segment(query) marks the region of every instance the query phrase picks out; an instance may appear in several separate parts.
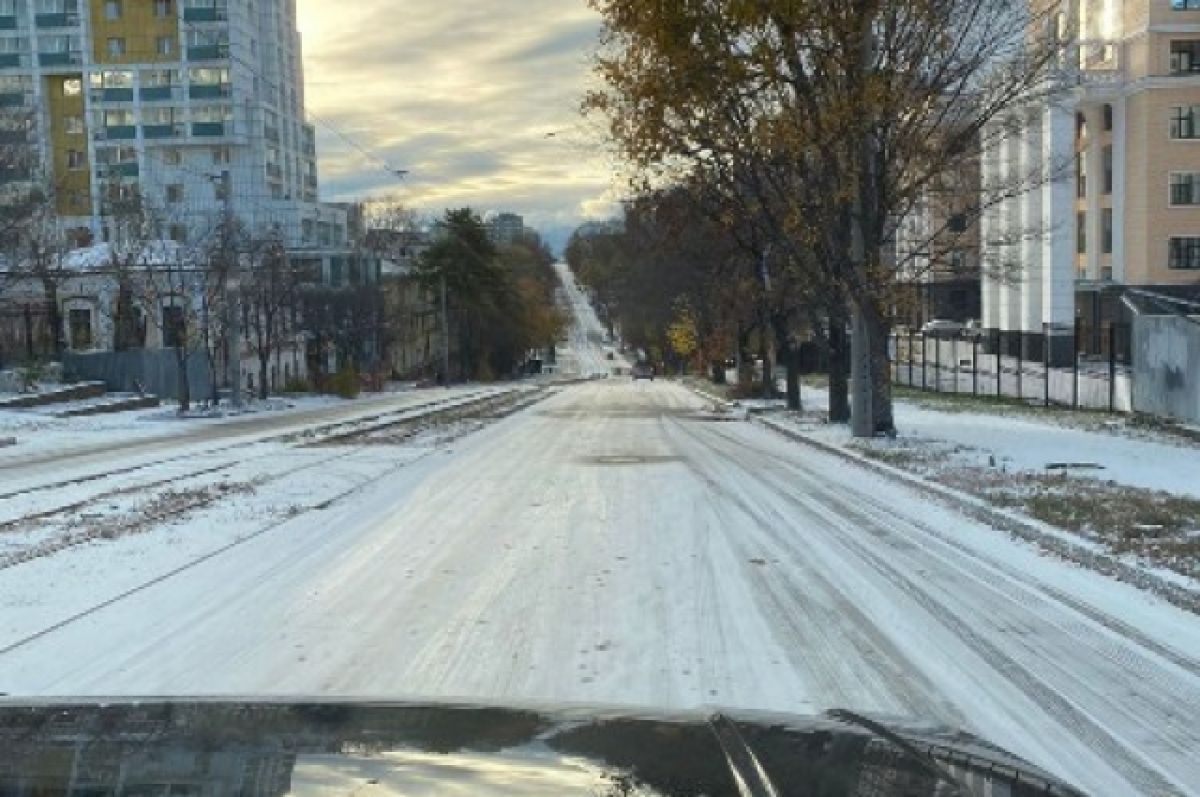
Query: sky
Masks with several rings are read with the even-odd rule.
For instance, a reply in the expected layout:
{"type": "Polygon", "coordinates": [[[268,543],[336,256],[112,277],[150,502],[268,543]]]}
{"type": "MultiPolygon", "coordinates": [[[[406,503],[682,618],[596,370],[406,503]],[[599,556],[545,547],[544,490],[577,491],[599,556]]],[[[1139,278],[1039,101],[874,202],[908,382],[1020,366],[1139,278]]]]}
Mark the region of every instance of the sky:
{"type": "Polygon", "coordinates": [[[599,120],[581,118],[578,108],[592,80],[589,64],[600,28],[599,16],[582,0],[298,0],[298,22],[304,41],[307,102],[310,119],[317,126],[322,198],[340,202],[389,193],[429,215],[439,214],[444,208],[470,206],[482,212],[513,210],[558,246],[580,221],[610,216],[615,195],[614,164],[607,156],[599,120]],[[410,172],[401,182],[385,165],[410,172]],[[344,134],[370,154],[359,151],[339,134],[344,134]]]}

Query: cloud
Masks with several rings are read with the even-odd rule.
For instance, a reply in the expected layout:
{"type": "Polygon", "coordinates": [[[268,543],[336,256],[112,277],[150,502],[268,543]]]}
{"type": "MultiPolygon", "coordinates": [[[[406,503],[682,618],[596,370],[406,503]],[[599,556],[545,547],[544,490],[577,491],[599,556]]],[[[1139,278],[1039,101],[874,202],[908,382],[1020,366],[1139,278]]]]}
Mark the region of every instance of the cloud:
{"type": "Polygon", "coordinates": [[[551,227],[560,232],[612,208],[612,166],[593,127],[582,120],[577,109],[590,80],[589,58],[596,45],[600,18],[581,0],[492,0],[470,3],[459,0],[356,0],[352,3],[298,0],[299,22],[304,37],[307,105],[317,124],[323,196],[342,201],[372,194],[397,192],[413,205],[434,214],[446,207],[473,206],[481,211],[512,210],[525,214],[532,225],[551,227]],[[410,171],[402,187],[379,161],[410,171]],[[371,154],[366,156],[343,135],[371,154]]]}

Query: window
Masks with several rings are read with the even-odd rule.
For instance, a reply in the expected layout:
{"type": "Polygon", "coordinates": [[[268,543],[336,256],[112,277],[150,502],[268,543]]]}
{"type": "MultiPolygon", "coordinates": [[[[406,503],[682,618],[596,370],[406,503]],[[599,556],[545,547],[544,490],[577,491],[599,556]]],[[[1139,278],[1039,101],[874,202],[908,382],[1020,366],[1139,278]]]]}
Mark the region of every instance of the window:
{"type": "Polygon", "coordinates": [[[84,308],[74,308],[69,310],[68,321],[71,349],[76,350],[86,350],[91,348],[93,344],[91,310],[84,308]]]}
{"type": "Polygon", "coordinates": [[[1197,119],[1200,114],[1200,106],[1194,105],[1190,106],[1173,106],[1170,127],[1170,138],[1177,140],[1192,140],[1200,138],[1200,127],[1197,123],[1197,119]]]}
{"type": "Polygon", "coordinates": [[[166,186],[166,202],[176,204],[183,202],[184,198],[184,188],[182,184],[170,184],[166,186]]]}
{"type": "Polygon", "coordinates": [[[1113,251],[1113,212],[1111,208],[1102,208],[1102,251],[1103,254],[1111,254],[1113,251]]]}
{"type": "Polygon", "coordinates": [[[1171,5],[1174,10],[1195,10],[1200,9],[1200,0],[1171,0],[1171,5]]]}
{"type": "Polygon", "coordinates": [[[182,164],[183,160],[181,149],[173,148],[167,148],[162,151],[163,161],[168,165],[177,166],[182,164]]]}
{"type": "Polygon", "coordinates": [[[1200,40],[1192,41],[1171,41],[1170,69],[1173,74],[1185,74],[1195,72],[1200,72],[1200,40]]]}
{"type": "Polygon", "coordinates": [[[171,240],[177,243],[186,243],[188,240],[188,231],[186,226],[181,224],[174,224],[170,226],[169,235],[171,240]]]}
{"type": "Polygon", "coordinates": [[[200,123],[222,123],[232,121],[232,109],[228,106],[199,106],[192,109],[192,121],[200,123]]]}
{"type": "Polygon", "coordinates": [[[1114,175],[1113,166],[1113,147],[1107,144],[1102,151],[1103,173],[1103,193],[1106,195],[1111,194],[1113,190],[1114,175]]]}
{"type": "Polygon", "coordinates": [[[1085,152],[1077,152],[1076,159],[1076,181],[1077,197],[1081,198],[1085,198],[1087,193],[1087,160],[1085,152]]]}
{"type": "Polygon", "coordinates": [[[962,233],[966,231],[968,226],[965,214],[958,213],[951,216],[948,221],[948,228],[950,232],[957,233],[962,233]]]}
{"type": "Polygon", "coordinates": [[[1169,205],[1174,206],[1183,206],[1200,205],[1200,173],[1171,173],[1170,178],[1170,188],[1169,205]]]}
{"type": "Polygon", "coordinates": [[[220,180],[216,180],[212,183],[214,192],[214,199],[219,202],[225,202],[229,197],[227,186],[229,181],[229,172],[223,172],[220,180]]]}
{"type": "Polygon", "coordinates": [[[110,57],[120,57],[126,55],[126,40],[121,37],[110,37],[107,41],[107,52],[110,57]]]}
{"type": "Polygon", "coordinates": [[[186,321],[183,307],[175,305],[166,305],[162,307],[163,331],[163,348],[180,348],[186,344],[186,321]]]}
{"type": "Polygon", "coordinates": [[[66,134],[71,135],[81,135],[85,133],[85,128],[84,119],[80,116],[67,116],[64,120],[64,129],[66,134]]]}
{"type": "Polygon", "coordinates": [[[82,92],[82,80],[78,78],[73,78],[63,81],[63,92],[65,96],[79,96],[82,92]]]}
{"type": "Polygon", "coordinates": [[[141,72],[141,84],[142,88],[159,88],[170,87],[177,84],[176,74],[174,70],[164,69],[156,69],[141,72]]]}
{"type": "Polygon", "coordinates": [[[1111,104],[1105,104],[1103,107],[1103,129],[1110,132],[1113,128],[1113,108],[1111,104]]]}
{"type": "Polygon", "coordinates": [[[123,5],[122,0],[106,0],[105,5],[105,18],[110,21],[119,20],[123,14],[123,5]]]}
{"type": "Polygon", "coordinates": [[[1169,253],[1168,268],[1175,270],[1195,270],[1200,269],[1200,238],[1194,237],[1174,237],[1169,240],[1169,253]]]}
{"type": "Polygon", "coordinates": [[[135,117],[132,110],[124,109],[112,109],[103,112],[103,122],[105,127],[129,127],[136,124],[135,117]]]}
{"type": "Polygon", "coordinates": [[[68,169],[75,171],[86,169],[86,153],[79,150],[67,150],[67,161],[68,169]]]}
{"type": "Polygon", "coordinates": [[[214,147],[212,150],[212,163],[215,165],[221,165],[230,163],[230,151],[228,147],[214,147]]]}
{"type": "Polygon", "coordinates": [[[156,40],[156,53],[161,56],[169,56],[174,54],[175,46],[175,40],[173,36],[159,36],[156,40]]]}
{"type": "Polygon", "coordinates": [[[1087,248],[1086,224],[1087,220],[1086,213],[1082,212],[1078,212],[1076,222],[1077,244],[1077,254],[1086,254],[1087,248]]]}
{"type": "Polygon", "coordinates": [[[1076,134],[1078,139],[1083,139],[1087,138],[1087,123],[1086,116],[1081,112],[1077,112],[1076,117],[1076,134]]]}
{"type": "Polygon", "coordinates": [[[158,18],[165,18],[173,15],[172,0],[155,0],[155,16],[158,18]]]}

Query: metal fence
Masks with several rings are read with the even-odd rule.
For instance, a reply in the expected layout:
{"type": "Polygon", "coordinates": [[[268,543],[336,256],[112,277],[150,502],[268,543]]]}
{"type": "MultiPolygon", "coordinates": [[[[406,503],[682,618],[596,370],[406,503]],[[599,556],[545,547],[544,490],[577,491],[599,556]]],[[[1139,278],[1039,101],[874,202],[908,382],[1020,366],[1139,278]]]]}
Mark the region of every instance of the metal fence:
{"type": "Polygon", "coordinates": [[[1105,329],[1106,341],[1102,355],[1080,355],[1078,330],[1069,330],[1066,335],[1067,357],[1071,365],[1051,365],[1052,346],[1044,339],[1038,347],[1041,359],[1025,357],[1026,346],[1006,346],[1000,336],[986,337],[978,335],[953,337],[919,333],[892,335],[889,347],[894,383],[931,392],[1022,400],[1032,404],[1125,413],[1133,411],[1133,376],[1129,361],[1129,326],[1114,323],[1105,329]]]}
{"type": "MultiPolygon", "coordinates": [[[[114,392],[147,392],[163,398],[179,399],[179,371],[174,350],[157,350],[141,350],[76,354],[68,353],[63,356],[64,369],[75,378],[104,382],[108,390],[114,392]]],[[[192,353],[188,360],[189,391],[193,400],[205,398],[211,393],[212,386],[204,353],[192,353]]]]}

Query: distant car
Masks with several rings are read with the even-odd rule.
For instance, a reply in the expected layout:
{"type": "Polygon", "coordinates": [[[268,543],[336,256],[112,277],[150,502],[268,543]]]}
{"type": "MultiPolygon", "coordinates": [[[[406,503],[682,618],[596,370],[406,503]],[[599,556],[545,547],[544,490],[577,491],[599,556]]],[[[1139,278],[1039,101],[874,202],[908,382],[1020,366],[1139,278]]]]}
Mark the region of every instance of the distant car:
{"type": "Polygon", "coordinates": [[[615,360],[615,356],[614,352],[610,351],[606,353],[606,359],[610,361],[615,360]]]}
{"type": "Polygon", "coordinates": [[[652,381],[655,379],[655,369],[650,363],[640,362],[633,366],[631,372],[633,380],[648,379],[652,381]]]}
{"type": "Polygon", "coordinates": [[[960,335],[965,331],[966,327],[962,322],[943,319],[935,319],[927,322],[921,327],[921,332],[926,335],[932,337],[955,337],[960,335]]]}

